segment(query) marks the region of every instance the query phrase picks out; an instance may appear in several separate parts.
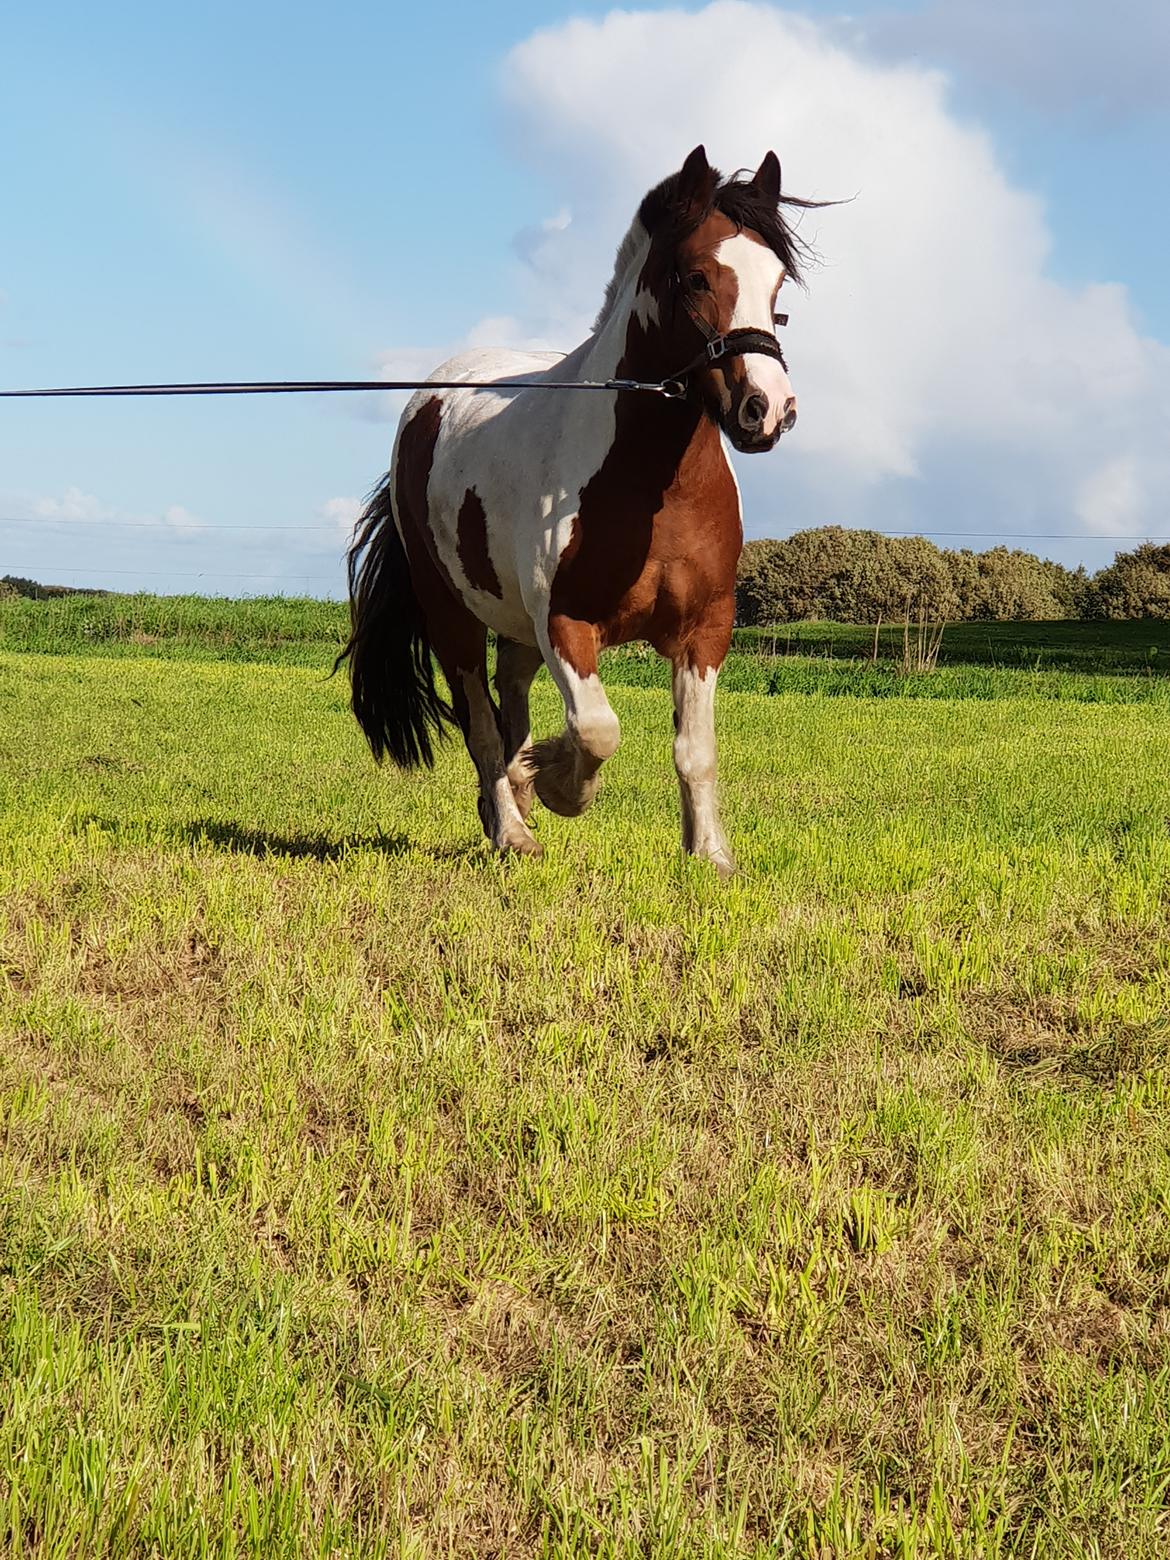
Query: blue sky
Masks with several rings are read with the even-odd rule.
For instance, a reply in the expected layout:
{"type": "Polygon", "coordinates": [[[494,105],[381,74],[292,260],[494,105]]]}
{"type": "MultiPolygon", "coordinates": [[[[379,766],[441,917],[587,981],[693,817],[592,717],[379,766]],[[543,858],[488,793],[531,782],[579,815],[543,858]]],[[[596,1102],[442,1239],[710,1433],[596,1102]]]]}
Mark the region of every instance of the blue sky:
{"type": "MultiPolygon", "coordinates": [[[[752,466],[745,487],[748,534],[777,534],[829,521],[941,532],[987,530],[955,545],[990,546],[997,536],[1096,567],[1129,535],[1170,535],[1165,449],[1170,311],[1164,186],[1170,116],[1152,60],[1167,40],[1162,4],[1124,0],[1105,17],[1079,0],[1004,7],[954,3],[638,8],[649,24],[590,3],[247,5],[85,7],[48,2],[0,22],[5,88],[0,105],[0,382],[8,385],[214,378],[359,377],[429,366],[465,338],[555,339],[587,326],[637,195],[703,138],[730,161],[758,161],[768,137],[815,194],[858,194],[817,236],[828,263],[799,300],[801,426],[788,449],[752,466]],[[963,255],[987,243],[987,260],[967,275],[949,250],[931,267],[930,209],[912,210],[919,187],[935,202],[939,224],[980,223],[963,255]],[[964,331],[974,312],[1013,321],[1008,338],[987,346],[1012,382],[1001,392],[964,331]],[[857,95],[900,137],[876,170],[857,95]],[[873,365],[851,402],[840,387],[850,357],[873,365]],[[928,314],[919,302],[950,266],[957,281],[928,314]],[[897,320],[890,338],[866,335],[879,311],[897,320]],[[936,348],[954,325],[955,362],[936,348]]],[[[119,589],[340,592],[344,526],[388,459],[394,407],[379,398],[5,403],[0,411],[0,571],[119,589]]]]}

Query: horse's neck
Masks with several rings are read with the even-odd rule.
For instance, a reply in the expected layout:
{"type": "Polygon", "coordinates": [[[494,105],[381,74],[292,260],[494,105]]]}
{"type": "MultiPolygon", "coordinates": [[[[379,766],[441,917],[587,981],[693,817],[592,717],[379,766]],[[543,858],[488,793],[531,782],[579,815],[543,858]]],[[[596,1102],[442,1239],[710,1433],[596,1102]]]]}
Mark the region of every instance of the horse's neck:
{"type": "MultiPolygon", "coordinates": [[[[692,491],[726,474],[727,466],[718,431],[697,405],[645,392],[624,392],[616,398],[615,422],[606,460],[623,471],[625,484],[641,497],[647,518],[657,512],[668,492],[692,491]]],[[[668,353],[653,322],[646,322],[629,300],[629,306],[616,307],[598,329],[567,361],[575,377],[592,379],[629,378],[655,383],[677,372],[681,364],[667,360],[668,353]]]]}
{"type": "Polygon", "coordinates": [[[572,356],[579,359],[580,366],[589,378],[637,377],[649,380],[667,378],[680,365],[666,363],[655,325],[639,315],[634,287],[626,288],[595,331],[572,356]]]}

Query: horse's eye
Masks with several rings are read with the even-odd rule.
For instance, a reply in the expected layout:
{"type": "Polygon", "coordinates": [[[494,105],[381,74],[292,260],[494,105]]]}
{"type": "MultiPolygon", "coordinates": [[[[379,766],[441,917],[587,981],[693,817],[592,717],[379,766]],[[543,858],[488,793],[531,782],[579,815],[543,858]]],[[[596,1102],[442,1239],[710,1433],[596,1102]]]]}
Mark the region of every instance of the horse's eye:
{"type": "Polygon", "coordinates": [[[692,271],[686,278],[687,285],[693,290],[699,292],[709,291],[708,282],[703,272],[699,271],[692,271]]]}

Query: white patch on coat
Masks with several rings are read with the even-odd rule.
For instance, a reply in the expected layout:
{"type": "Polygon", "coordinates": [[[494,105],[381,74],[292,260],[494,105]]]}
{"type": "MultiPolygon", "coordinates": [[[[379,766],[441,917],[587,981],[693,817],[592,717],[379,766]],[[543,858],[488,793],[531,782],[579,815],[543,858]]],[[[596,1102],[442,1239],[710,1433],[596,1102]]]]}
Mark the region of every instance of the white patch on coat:
{"type": "Polygon", "coordinates": [[[643,288],[638,290],[634,302],[634,315],[645,328],[656,325],[660,318],[658,301],[649,290],[643,288]]]}
{"type": "MultiPolygon", "coordinates": [[[[514,390],[423,391],[408,402],[399,431],[435,395],[441,400],[442,411],[427,493],[427,521],[444,568],[478,618],[496,633],[530,645],[539,645],[558,563],[571,535],[583,488],[601,467],[615,439],[617,392],[514,390]],[[500,597],[472,587],[458,556],[458,517],[467,489],[473,485],[484,507],[489,552],[500,586],[500,597]]],[[[432,377],[442,380],[540,379],[606,379],[614,377],[625,350],[628,321],[636,306],[637,286],[649,240],[643,229],[638,243],[631,240],[618,252],[622,271],[611,283],[612,300],[594,334],[567,356],[494,348],[465,352],[437,367],[432,377]]]]}
{"type": "Polygon", "coordinates": [[[693,854],[714,861],[723,873],[733,870],[734,862],[724,834],[718,811],[716,791],[716,752],[714,726],[714,702],[718,669],[708,668],[701,672],[679,663],[673,672],[672,685],[675,713],[674,761],[678,778],[683,816],[684,847],[693,854]]]}
{"type": "MultiPolygon", "coordinates": [[[[785,270],[781,261],[768,246],[740,233],[720,242],[714,252],[715,261],[735,272],[738,289],[737,300],[728,329],[750,328],[774,334],[773,301],[785,270]]],[[[769,404],[762,431],[769,438],[784,417],[787,404],[794,394],[788,376],[779,361],[763,354],[744,354],[743,361],[750,385],[741,400],[741,408],[753,392],[763,394],[769,404]]]]}
{"type": "Polygon", "coordinates": [[[600,763],[612,756],[621,741],[619,720],[610,705],[597,673],[582,677],[553,650],[546,657],[551,672],[565,701],[568,730],[585,756],[600,763]]]}

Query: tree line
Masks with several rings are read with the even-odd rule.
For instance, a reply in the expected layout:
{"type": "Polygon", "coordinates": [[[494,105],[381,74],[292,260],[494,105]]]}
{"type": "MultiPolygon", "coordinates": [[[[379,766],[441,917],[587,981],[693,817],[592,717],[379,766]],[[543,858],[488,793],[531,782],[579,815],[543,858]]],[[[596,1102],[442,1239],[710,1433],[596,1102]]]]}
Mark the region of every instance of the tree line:
{"type": "MultiPolygon", "coordinates": [[[[799,532],[784,540],[750,540],[743,549],[737,577],[737,620],[742,626],[808,620],[871,624],[880,620],[979,621],[1049,621],[1061,619],[1170,619],[1170,544],[1144,542],[1130,552],[1119,552],[1111,565],[1090,576],[1082,566],[1072,570],[1023,550],[999,546],[983,551],[941,549],[924,537],[887,537],[878,532],[829,526],[799,532]]],[[[13,575],[0,576],[0,596],[17,595],[39,599],[78,594],[104,595],[108,592],[49,585],[13,575]]]]}
{"type": "Polygon", "coordinates": [[[1118,552],[1113,564],[1090,576],[1083,566],[1072,570],[1023,550],[999,545],[983,552],[943,549],[923,537],[888,537],[876,532],[829,526],[799,532],[786,539],[749,541],[744,548],[737,579],[737,619],[743,626],[816,619],[868,624],[883,620],[945,621],[1170,618],[1170,544],[1143,543],[1131,552],[1118,552]]]}

